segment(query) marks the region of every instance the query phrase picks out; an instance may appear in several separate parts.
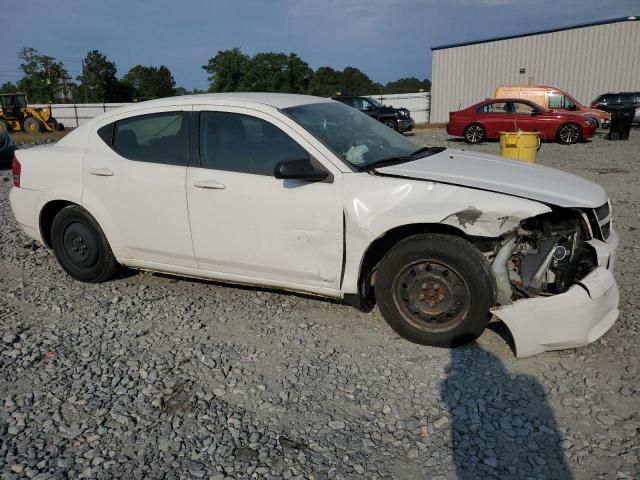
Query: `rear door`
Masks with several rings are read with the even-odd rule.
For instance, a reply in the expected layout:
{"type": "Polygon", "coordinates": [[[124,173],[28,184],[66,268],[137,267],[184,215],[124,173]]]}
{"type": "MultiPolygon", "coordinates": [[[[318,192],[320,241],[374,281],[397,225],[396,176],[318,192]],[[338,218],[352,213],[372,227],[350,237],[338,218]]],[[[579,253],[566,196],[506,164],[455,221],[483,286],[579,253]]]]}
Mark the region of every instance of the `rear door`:
{"type": "Polygon", "coordinates": [[[84,161],[84,176],[83,204],[97,219],[102,226],[118,258],[184,267],[196,267],[191,241],[186,200],[185,182],[189,151],[189,124],[191,112],[182,107],[166,108],[159,109],[145,109],[132,116],[107,123],[99,128],[98,133],[90,138],[84,161]]]}
{"type": "Polygon", "coordinates": [[[499,138],[499,131],[513,131],[515,128],[514,123],[515,117],[511,109],[511,102],[500,100],[488,103],[480,107],[477,111],[480,122],[484,127],[488,138],[499,138]]]}

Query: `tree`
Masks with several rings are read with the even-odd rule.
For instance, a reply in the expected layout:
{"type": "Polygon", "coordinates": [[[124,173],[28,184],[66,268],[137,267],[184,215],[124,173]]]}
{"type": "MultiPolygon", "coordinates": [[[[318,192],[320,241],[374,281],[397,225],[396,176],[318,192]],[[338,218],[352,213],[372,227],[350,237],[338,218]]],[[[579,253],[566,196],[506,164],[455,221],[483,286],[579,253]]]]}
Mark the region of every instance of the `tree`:
{"type": "Polygon", "coordinates": [[[6,82],[0,86],[0,93],[3,94],[10,93],[14,93],[18,92],[18,87],[14,84],[10,82],[6,82]]]}
{"type": "Polygon", "coordinates": [[[133,88],[135,98],[159,98],[173,96],[175,87],[175,81],[169,69],[163,65],[159,67],[136,65],[128,71],[123,80],[129,83],[133,88]]]}
{"type": "Polygon", "coordinates": [[[250,63],[251,60],[249,56],[241,52],[239,48],[235,48],[231,50],[218,51],[217,55],[209,60],[208,64],[202,67],[208,74],[208,79],[210,83],[209,92],[223,92],[247,90],[247,85],[250,63]]]}
{"type": "Polygon", "coordinates": [[[67,92],[65,87],[66,81],[69,77],[67,71],[62,63],[57,61],[52,57],[47,55],[43,55],[36,49],[29,47],[25,47],[20,50],[17,57],[22,61],[20,68],[24,72],[24,76],[17,84],[18,90],[26,91],[31,102],[36,103],[44,103],[53,102],[58,98],[63,98],[67,97],[67,92]]]}
{"type": "Polygon", "coordinates": [[[375,83],[365,74],[358,69],[353,67],[347,67],[342,71],[341,86],[341,93],[344,95],[364,95],[380,92],[380,85],[375,83]]]}
{"type": "Polygon", "coordinates": [[[334,70],[333,68],[326,66],[318,68],[312,76],[308,89],[310,94],[319,96],[328,97],[336,95],[339,91],[341,94],[342,84],[342,72],[334,70]]]}
{"type": "Polygon", "coordinates": [[[80,83],[79,90],[82,97],[86,102],[106,102],[121,101],[121,88],[116,77],[117,69],[115,63],[108,60],[106,56],[97,50],[93,50],[88,53],[83,62],[83,73],[76,78],[80,83]]]}
{"type": "Polygon", "coordinates": [[[410,93],[422,91],[430,91],[431,83],[428,79],[420,80],[414,77],[409,77],[407,78],[402,78],[393,82],[387,83],[385,87],[385,93],[393,94],[394,93],[410,93]]]}

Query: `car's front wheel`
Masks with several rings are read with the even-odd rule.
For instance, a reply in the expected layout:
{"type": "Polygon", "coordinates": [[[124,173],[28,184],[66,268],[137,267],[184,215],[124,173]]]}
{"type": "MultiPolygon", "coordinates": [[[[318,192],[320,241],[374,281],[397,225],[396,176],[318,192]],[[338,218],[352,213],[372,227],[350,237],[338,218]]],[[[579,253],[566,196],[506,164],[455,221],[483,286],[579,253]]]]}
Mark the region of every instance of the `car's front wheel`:
{"type": "Polygon", "coordinates": [[[73,205],[64,208],[56,215],[53,221],[51,231],[51,240],[53,249],[58,261],[64,270],[72,277],[83,282],[96,283],[106,281],[114,275],[119,266],[113,254],[105,236],[95,219],[79,206],[73,205]]]}
{"type": "Polygon", "coordinates": [[[490,319],[489,309],[494,305],[496,293],[495,278],[487,261],[478,249],[462,238],[439,234],[419,234],[408,237],[396,244],[382,260],[376,273],[375,290],[376,301],[384,318],[399,335],[415,343],[437,346],[457,346],[477,338],[485,329],[490,319]]]}
{"type": "Polygon", "coordinates": [[[395,120],[391,119],[386,119],[382,121],[386,126],[396,131],[398,131],[398,124],[395,120]]]}

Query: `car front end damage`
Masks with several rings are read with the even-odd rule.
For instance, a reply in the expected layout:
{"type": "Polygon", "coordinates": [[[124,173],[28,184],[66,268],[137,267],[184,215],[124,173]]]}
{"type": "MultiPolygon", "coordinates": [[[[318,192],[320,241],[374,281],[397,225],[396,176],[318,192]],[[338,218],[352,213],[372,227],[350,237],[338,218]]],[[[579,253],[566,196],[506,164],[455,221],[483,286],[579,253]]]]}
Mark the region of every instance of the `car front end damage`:
{"type": "Polygon", "coordinates": [[[619,292],[612,272],[619,239],[612,227],[611,209],[608,202],[596,209],[555,208],[550,212],[522,221],[518,228],[503,236],[489,254],[496,280],[498,306],[492,309],[492,313],[506,324],[513,336],[517,357],[526,357],[550,350],[579,347],[595,341],[611,328],[618,315],[619,292]]]}

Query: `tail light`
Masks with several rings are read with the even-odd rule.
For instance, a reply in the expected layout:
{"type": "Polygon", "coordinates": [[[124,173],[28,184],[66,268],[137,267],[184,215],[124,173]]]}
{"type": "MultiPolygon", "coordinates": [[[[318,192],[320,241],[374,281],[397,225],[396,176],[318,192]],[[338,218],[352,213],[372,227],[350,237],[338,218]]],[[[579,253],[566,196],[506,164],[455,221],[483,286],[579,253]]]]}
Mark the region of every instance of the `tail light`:
{"type": "Polygon", "coordinates": [[[15,187],[20,188],[21,165],[17,158],[14,156],[12,165],[13,185],[15,187]]]}

